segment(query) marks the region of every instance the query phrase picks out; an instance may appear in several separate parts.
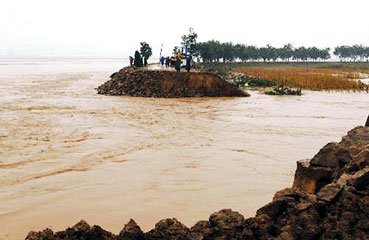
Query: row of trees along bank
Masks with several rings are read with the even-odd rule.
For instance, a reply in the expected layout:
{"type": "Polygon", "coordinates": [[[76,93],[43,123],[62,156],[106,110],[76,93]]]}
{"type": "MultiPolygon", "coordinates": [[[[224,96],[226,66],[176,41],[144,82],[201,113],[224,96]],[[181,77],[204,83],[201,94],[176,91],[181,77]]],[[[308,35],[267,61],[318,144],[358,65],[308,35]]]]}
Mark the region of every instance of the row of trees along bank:
{"type": "MultiPolygon", "coordinates": [[[[303,46],[296,48],[289,44],[284,45],[282,48],[278,48],[268,45],[265,47],[248,46],[244,44],[234,44],[231,42],[222,43],[215,40],[197,43],[198,34],[190,27],[188,35],[183,35],[181,44],[187,49],[189,55],[201,58],[203,62],[232,62],[239,58],[242,62],[249,61],[255,61],[272,62],[280,61],[284,62],[295,61],[324,61],[331,58],[330,48],[326,48],[320,49],[316,47],[305,47],[303,46]]],[[[340,58],[341,61],[369,61],[369,47],[361,45],[354,45],[352,46],[339,46],[335,48],[333,54],[340,58]]],[[[146,66],[147,61],[152,54],[152,48],[145,42],[140,42],[141,47],[140,50],[135,52],[135,60],[134,65],[138,67],[146,66]]]]}
{"type": "Polygon", "coordinates": [[[336,47],[333,54],[339,57],[341,61],[358,61],[356,60],[363,61],[368,61],[369,59],[369,47],[368,47],[361,45],[355,45],[351,46],[340,46],[336,47]]]}
{"type": "Polygon", "coordinates": [[[234,44],[230,42],[222,43],[218,41],[213,40],[205,42],[199,43],[195,46],[199,57],[201,57],[204,62],[219,62],[221,59],[223,62],[232,61],[239,59],[242,61],[275,61],[279,60],[286,61],[294,60],[305,61],[312,60],[316,61],[321,60],[326,60],[330,58],[329,48],[321,49],[314,47],[308,48],[304,47],[294,48],[291,44],[287,44],[280,48],[276,48],[269,45],[260,48],[253,46],[247,46],[243,44],[234,44]]]}
{"type": "MultiPolygon", "coordinates": [[[[210,41],[198,43],[194,46],[195,54],[205,62],[231,62],[238,59],[244,62],[247,61],[259,61],[270,62],[281,61],[285,62],[294,61],[324,61],[331,58],[330,48],[326,48],[320,49],[316,47],[301,47],[295,48],[290,44],[285,44],[282,48],[278,48],[268,45],[265,47],[248,46],[243,44],[234,44],[230,42],[222,43],[211,39],[210,41]]],[[[334,53],[337,56],[342,60],[354,60],[369,61],[369,48],[360,45],[356,45],[351,47],[345,46],[336,47],[334,53]]]]}

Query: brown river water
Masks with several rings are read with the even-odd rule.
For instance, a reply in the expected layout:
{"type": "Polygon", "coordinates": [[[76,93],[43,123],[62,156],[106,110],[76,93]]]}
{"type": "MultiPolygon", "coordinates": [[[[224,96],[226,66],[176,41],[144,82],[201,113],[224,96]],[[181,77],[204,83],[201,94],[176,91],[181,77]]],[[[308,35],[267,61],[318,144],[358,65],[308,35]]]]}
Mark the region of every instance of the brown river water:
{"type": "Polygon", "coordinates": [[[29,230],[40,230],[48,227],[57,231],[72,225],[82,219],[117,233],[131,217],[146,231],[152,228],[159,219],[175,217],[188,226],[192,226],[197,220],[207,219],[212,212],[225,208],[231,208],[248,217],[253,216],[257,209],[271,200],[275,191],[291,186],[297,160],[311,158],[322,146],[331,141],[338,141],[350,129],[364,123],[369,112],[369,93],[306,92],[301,96],[266,96],[250,90],[251,98],[212,98],[166,99],[142,98],[97,95],[94,88],[108,80],[111,73],[128,63],[117,60],[45,60],[18,60],[0,60],[0,239],[23,240],[29,230]]]}

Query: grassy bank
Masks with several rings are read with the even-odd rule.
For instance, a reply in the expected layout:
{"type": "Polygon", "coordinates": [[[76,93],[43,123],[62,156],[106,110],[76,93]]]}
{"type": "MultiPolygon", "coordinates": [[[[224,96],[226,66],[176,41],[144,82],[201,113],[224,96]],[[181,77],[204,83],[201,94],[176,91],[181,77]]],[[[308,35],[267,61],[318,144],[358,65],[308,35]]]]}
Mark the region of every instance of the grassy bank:
{"type": "Polygon", "coordinates": [[[233,71],[252,76],[258,79],[262,79],[275,82],[278,84],[283,84],[287,86],[313,90],[365,90],[364,85],[355,80],[360,78],[360,75],[355,70],[343,69],[317,68],[308,68],[286,67],[282,68],[270,67],[245,67],[243,68],[234,68],[233,71]]]}
{"type": "Polygon", "coordinates": [[[330,62],[294,62],[286,63],[270,62],[266,63],[258,62],[252,63],[240,63],[212,64],[211,68],[217,70],[220,75],[227,76],[234,76],[231,73],[237,72],[245,76],[246,81],[253,78],[254,82],[259,82],[263,83],[261,87],[270,85],[277,86],[281,84],[288,87],[292,87],[301,89],[318,90],[328,90],[359,91],[363,90],[368,91],[368,86],[356,80],[366,78],[369,78],[369,63],[352,63],[330,62]],[[265,82],[269,82],[271,84],[265,84],[265,82]]]}

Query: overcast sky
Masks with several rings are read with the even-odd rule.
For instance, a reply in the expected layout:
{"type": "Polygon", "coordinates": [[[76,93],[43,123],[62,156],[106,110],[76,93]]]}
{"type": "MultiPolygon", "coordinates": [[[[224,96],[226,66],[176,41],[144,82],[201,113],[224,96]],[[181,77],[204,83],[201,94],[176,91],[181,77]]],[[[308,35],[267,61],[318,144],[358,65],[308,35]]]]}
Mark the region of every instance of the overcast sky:
{"type": "Polygon", "coordinates": [[[181,35],[186,34],[189,27],[193,27],[199,36],[198,41],[216,40],[260,46],[268,44],[279,47],[286,43],[290,43],[294,46],[301,46],[334,47],[338,45],[346,45],[361,44],[369,46],[369,0],[238,0],[215,0],[211,1],[191,0],[184,1],[168,0],[134,0],[128,1],[114,0],[0,0],[0,57],[111,57],[126,58],[139,48],[139,42],[144,41],[148,42],[153,48],[154,57],[159,56],[161,42],[164,46],[163,51],[164,55],[169,55],[174,45],[179,45],[181,35]]]}

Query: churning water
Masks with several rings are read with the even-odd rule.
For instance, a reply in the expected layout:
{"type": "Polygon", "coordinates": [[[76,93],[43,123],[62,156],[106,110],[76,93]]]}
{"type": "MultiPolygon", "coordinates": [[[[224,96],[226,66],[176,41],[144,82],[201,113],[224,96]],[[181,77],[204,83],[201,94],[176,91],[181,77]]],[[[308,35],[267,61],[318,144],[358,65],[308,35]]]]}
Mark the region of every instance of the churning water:
{"type": "Polygon", "coordinates": [[[212,98],[166,99],[142,98],[97,95],[94,88],[108,80],[111,73],[128,64],[120,60],[62,59],[46,60],[0,60],[0,239],[23,239],[29,230],[39,230],[49,227],[60,230],[72,225],[83,218],[90,224],[98,224],[107,229],[117,233],[131,217],[146,230],[153,228],[156,221],[173,216],[190,227],[198,220],[207,219],[212,212],[225,208],[231,208],[247,216],[253,216],[257,208],[270,201],[276,190],[291,186],[297,160],[311,158],[322,146],[331,141],[338,141],[348,130],[364,123],[369,112],[369,93],[312,92],[306,90],[302,96],[266,96],[252,91],[250,98],[212,98]]]}

